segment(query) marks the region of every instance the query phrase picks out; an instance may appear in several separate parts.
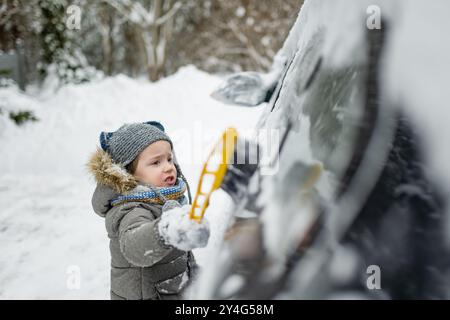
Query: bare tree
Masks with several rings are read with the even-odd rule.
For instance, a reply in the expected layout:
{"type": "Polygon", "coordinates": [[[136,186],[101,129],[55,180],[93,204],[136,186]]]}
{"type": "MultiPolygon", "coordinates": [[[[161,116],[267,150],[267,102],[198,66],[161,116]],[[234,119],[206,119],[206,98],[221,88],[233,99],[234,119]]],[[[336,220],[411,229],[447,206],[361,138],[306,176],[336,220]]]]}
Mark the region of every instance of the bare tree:
{"type": "MultiPolygon", "coordinates": [[[[275,54],[282,44],[304,0],[285,0],[281,1],[265,0],[229,0],[225,1],[209,0],[103,0],[96,2],[88,0],[59,0],[53,2],[67,5],[74,2],[83,8],[82,29],[69,32],[71,36],[68,41],[72,47],[81,51],[90,65],[110,75],[122,72],[134,77],[143,73],[152,80],[174,73],[182,66],[192,64],[203,70],[213,73],[234,72],[246,70],[267,71],[275,54]]],[[[27,80],[32,81],[40,79],[37,66],[42,65],[43,55],[41,34],[43,22],[41,0],[0,0],[0,51],[16,50],[16,44],[23,48],[25,55],[25,65],[27,80]]]]}
{"type": "Polygon", "coordinates": [[[113,73],[113,69],[114,55],[113,57],[114,49],[113,33],[114,25],[112,8],[105,3],[101,2],[99,5],[98,11],[99,23],[100,28],[99,29],[101,35],[102,41],[103,65],[103,69],[107,75],[111,75],[113,73]]]}
{"type": "Polygon", "coordinates": [[[225,1],[203,0],[183,0],[183,6],[176,17],[174,35],[168,50],[171,58],[166,68],[171,72],[175,72],[180,66],[191,63],[208,72],[237,72],[245,70],[259,71],[263,72],[269,70],[276,53],[281,47],[301,8],[304,0],[285,0],[281,1],[265,0],[252,1],[248,0],[229,0],[225,1]]]}
{"type": "Polygon", "coordinates": [[[142,57],[147,70],[147,73],[150,80],[155,81],[159,79],[163,74],[166,61],[166,46],[172,34],[173,22],[173,18],[175,14],[181,6],[181,3],[173,0],[153,0],[148,10],[140,2],[128,0],[101,0],[105,3],[109,5],[117,11],[128,23],[134,38],[139,53],[142,57]]]}

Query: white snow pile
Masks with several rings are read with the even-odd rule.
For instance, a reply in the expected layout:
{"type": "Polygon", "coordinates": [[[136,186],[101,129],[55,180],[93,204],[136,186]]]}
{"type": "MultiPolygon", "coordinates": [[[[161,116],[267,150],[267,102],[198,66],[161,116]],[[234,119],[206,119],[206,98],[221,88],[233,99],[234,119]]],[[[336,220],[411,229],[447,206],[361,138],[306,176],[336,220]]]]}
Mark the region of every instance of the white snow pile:
{"type": "MultiPolygon", "coordinates": [[[[0,146],[2,153],[0,160],[0,201],[2,208],[0,219],[0,299],[109,299],[110,264],[109,243],[103,219],[94,214],[90,200],[95,187],[95,181],[87,172],[85,164],[98,145],[100,131],[116,131],[123,123],[142,122],[152,120],[161,121],[172,140],[177,158],[193,192],[197,191],[197,184],[201,169],[213,143],[217,141],[226,127],[233,126],[240,132],[245,132],[253,129],[263,107],[245,108],[225,105],[212,99],[209,94],[220,84],[221,79],[188,66],[171,76],[154,83],[141,79],[132,79],[123,75],[106,78],[100,81],[77,85],[66,85],[56,92],[44,88],[39,91],[22,93],[14,87],[0,88],[0,102],[3,112],[0,116],[0,146]],[[18,126],[8,117],[6,111],[31,110],[39,120],[18,126]]],[[[205,215],[210,221],[211,234],[208,246],[194,251],[198,264],[205,265],[218,245],[225,219],[223,211],[227,199],[218,197],[214,205],[209,207],[205,215]]]]}
{"type": "Polygon", "coordinates": [[[188,251],[197,248],[202,248],[207,245],[210,234],[210,228],[208,220],[205,218],[200,221],[202,222],[197,222],[189,218],[189,212],[192,205],[185,205],[180,207],[176,207],[164,212],[158,225],[158,230],[161,236],[165,241],[166,244],[171,245],[181,250],[188,251]]]}

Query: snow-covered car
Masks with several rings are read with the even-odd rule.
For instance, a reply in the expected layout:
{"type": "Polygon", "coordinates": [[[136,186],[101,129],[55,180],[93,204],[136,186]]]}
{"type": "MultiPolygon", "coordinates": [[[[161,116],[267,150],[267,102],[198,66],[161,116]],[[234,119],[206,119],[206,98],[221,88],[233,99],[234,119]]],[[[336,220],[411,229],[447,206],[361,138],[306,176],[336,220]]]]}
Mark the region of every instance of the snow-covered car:
{"type": "Polygon", "coordinates": [[[433,33],[449,29],[450,24],[441,12],[448,12],[450,5],[440,0],[432,7],[413,1],[314,1],[305,2],[294,25],[268,74],[246,73],[232,76],[212,95],[221,101],[249,106],[267,102],[256,129],[278,130],[281,141],[276,159],[277,172],[266,176],[258,169],[250,180],[247,192],[236,205],[236,218],[212,271],[204,276],[203,298],[290,299],[340,298],[423,299],[449,298],[449,224],[448,203],[449,169],[440,165],[450,158],[441,148],[445,148],[445,142],[434,139],[448,132],[447,126],[435,127],[444,123],[448,92],[444,75],[450,71],[446,56],[450,48],[433,33]],[[429,45],[428,51],[423,49],[424,44],[429,45]]]}

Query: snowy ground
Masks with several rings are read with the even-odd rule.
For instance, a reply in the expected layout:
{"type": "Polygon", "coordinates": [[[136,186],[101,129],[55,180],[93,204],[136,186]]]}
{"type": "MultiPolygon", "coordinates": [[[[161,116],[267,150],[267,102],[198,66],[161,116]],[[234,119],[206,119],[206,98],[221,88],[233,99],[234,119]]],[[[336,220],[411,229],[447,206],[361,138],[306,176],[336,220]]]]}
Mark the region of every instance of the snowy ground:
{"type": "MultiPolygon", "coordinates": [[[[100,131],[113,131],[126,122],[157,120],[162,122],[173,139],[178,159],[194,193],[201,167],[211,144],[227,126],[234,126],[241,132],[249,134],[258,119],[263,107],[245,108],[226,106],[210,98],[209,95],[222,79],[206,74],[190,66],[181,69],[177,74],[153,84],[143,80],[135,80],[121,75],[90,84],[65,86],[57,92],[43,91],[39,95],[21,94],[13,88],[0,89],[0,101],[10,109],[31,109],[41,121],[18,127],[4,116],[0,117],[0,146],[2,153],[0,160],[0,203],[2,208],[0,216],[0,299],[109,299],[109,248],[103,219],[94,214],[90,202],[95,185],[85,168],[88,157],[96,148],[100,131]]],[[[207,214],[212,226],[212,236],[209,247],[195,251],[200,264],[204,264],[209,255],[218,243],[216,231],[221,229],[222,217],[210,207],[207,214]]],[[[215,208],[220,207],[226,196],[218,194],[215,208]]]]}

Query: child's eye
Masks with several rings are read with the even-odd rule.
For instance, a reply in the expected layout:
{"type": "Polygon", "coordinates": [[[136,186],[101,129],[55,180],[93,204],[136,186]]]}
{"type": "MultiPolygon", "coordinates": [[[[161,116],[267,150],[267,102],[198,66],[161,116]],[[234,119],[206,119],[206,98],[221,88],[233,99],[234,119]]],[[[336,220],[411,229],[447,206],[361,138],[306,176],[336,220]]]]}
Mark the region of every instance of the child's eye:
{"type": "Polygon", "coordinates": [[[154,165],[158,165],[159,164],[159,160],[157,161],[155,161],[150,164],[154,165]]]}
{"type": "Polygon", "coordinates": [[[174,159],[170,158],[168,160],[169,162],[173,162],[171,161],[174,159]]]}

